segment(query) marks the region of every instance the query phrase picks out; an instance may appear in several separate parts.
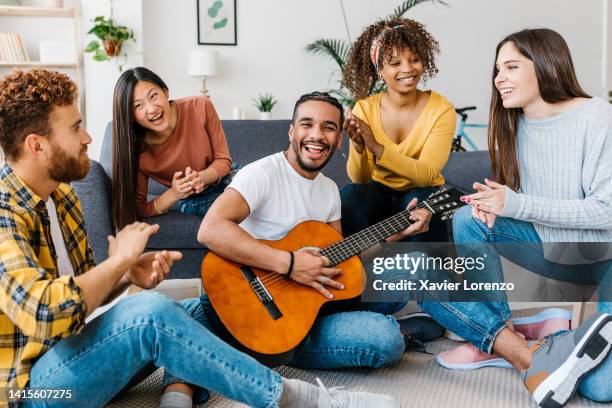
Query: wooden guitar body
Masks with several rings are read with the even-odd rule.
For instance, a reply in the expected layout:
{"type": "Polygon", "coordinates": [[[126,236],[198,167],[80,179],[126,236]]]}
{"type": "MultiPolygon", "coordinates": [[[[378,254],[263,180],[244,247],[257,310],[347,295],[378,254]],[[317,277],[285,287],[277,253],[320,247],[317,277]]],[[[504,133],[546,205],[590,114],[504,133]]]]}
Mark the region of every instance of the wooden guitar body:
{"type": "MultiPolygon", "coordinates": [[[[313,325],[321,307],[327,302],[355,298],[365,290],[366,276],[359,258],[354,256],[337,265],[344,273],[336,279],[345,285],[343,291],[326,287],[335,297],[331,300],[327,299],[315,289],[284,278],[278,274],[254,268],[245,268],[241,265],[227,260],[210,251],[205,257],[201,266],[201,276],[204,289],[216,314],[229,334],[256,357],[282,355],[294,350],[307,335],[313,325]],[[257,284],[253,285],[245,274],[250,269],[264,286],[281,315],[272,312],[265,306],[260,297],[266,295],[257,284]]],[[[290,251],[296,251],[305,247],[323,248],[342,239],[341,235],[326,223],[315,221],[306,221],[293,228],[283,239],[276,241],[261,241],[274,248],[290,251]]]]}

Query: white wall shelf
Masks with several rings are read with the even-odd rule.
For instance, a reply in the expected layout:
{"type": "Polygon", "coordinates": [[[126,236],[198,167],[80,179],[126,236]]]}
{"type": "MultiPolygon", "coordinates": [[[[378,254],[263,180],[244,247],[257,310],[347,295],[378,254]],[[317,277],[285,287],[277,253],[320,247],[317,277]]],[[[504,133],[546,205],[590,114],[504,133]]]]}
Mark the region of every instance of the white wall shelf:
{"type": "Polygon", "coordinates": [[[50,8],[34,7],[12,6],[0,6],[0,15],[5,16],[13,16],[36,17],[62,17],[73,18],[76,14],[75,10],[70,8],[50,8]]]}
{"type": "Polygon", "coordinates": [[[76,68],[78,63],[55,63],[35,61],[30,61],[14,62],[0,61],[0,67],[39,67],[62,68],[76,68]]]}

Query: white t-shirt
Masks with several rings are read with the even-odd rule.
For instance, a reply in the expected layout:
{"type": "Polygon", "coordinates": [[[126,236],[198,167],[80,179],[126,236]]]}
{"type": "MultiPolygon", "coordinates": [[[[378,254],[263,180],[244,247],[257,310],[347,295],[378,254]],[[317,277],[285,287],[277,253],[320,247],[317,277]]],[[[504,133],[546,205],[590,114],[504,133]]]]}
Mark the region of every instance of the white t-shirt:
{"type": "Polygon", "coordinates": [[[256,239],[277,240],[283,238],[293,227],[304,221],[319,221],[327,223],[341,219],[341,210],[340,197],[337,185],[332,180],[320,173],[312,180],[306,178],[297,173],[291,166],[282,152],[266,157],[247,165],[236,174],[228,188],[232,188],[239,192],[246,201],[250,209],[250,215],[239,225],[256,239]]]}
{"type": "Polygon", "coordinates": [[[68,255],[65,243],[59,224],[56,208],[53,200],[50,196],[46,202],[46,206],[50,221],[51,236],[58,259],[57,260],[58,271],[60,276],[69,275],[74,276],[74,271],[68,255]]]}

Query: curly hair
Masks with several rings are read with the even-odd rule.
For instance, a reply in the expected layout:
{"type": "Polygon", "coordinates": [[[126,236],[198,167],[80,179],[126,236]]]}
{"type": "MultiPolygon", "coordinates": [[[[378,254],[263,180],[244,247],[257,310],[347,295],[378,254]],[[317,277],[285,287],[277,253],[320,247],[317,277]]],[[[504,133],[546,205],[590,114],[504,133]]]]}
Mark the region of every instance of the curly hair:
{"type": "Polygon", "coordinates": [[[388,20],[381,20],[367,27],[351,47],[348,60],[343,72],[342,84],[352,92],[357,99],[365,98],[373,92],[378,80],[378,73],[370,58],[370,52],[373,41],[379,39],[381,44],[378,56],[380,66],[390,60],[394,52],[408,49],[417,55],[423,64],[424,72],[423,77],[425,81],[434,77],[438,70],[435,63],[435,54],[439,52],[439,44],[425,28],[423,24],[410,19],[395,18],[388,20]]]}
{"type": "Polygon", "coordinates": [[[78,95],[77,85],[66,74],[35,68],[27,71],[15,70],[0,80],[0,145],[7,159],[16,160],[20,157],[22,144],[29,134],[50,135],[51,131],[49,118],[54,106],[64,106],[73,104],[78,95]]]}

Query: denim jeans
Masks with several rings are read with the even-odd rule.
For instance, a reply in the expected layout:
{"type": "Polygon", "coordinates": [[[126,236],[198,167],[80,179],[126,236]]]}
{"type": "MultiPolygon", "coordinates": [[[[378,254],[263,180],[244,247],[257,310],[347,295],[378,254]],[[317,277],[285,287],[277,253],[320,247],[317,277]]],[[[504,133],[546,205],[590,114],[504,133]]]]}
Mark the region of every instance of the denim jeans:
{"type": "MultiPolygon", "coordinates": [[[[278,407],[282,390],[282,380],[279,374],[226,344],[188,313],[186,309],[199,307],[200,299],[194,299],[180,304],[157,293],[142,293],[124,299],[108,311],[87,324],[80,334],[67,337],[42,356],[32,367],[29,387],[40,388],[72,389],[74,406],[102,407],[125,388],[132,379],[152,364],[158,367],[163,367],[191,384],[214,391],[229,398],[256,407],[278,407]]],[[[66,406],[66,401],[29,401],[25,407],[66,406]]]]}
{"type": "Polygon", "coordinates": [[[230,184],[231,180],[229,175],[222,179],[216,184],[209,185],[204,191],[199,194],[195,195],[179,200],[178,205],[179,211],[183,213],[204,217],[216,199],[222,194],[226,187],[230,184]]]}
{"type": "MultiPolygon", "coordinates": [[[[556,264],[545,259],[543,254],[542,243],[532,224],[498,216],[491,230],[485,224],[471,216],[471,207],[467,206],[456,212],[453,218],[453,233],[456,244],[515,243],[511,245],[486,246],[487,253],[488,281],[503,282],[503,275],[500,254],[522,267],[547,277],[557,277],[563,280],[575,279],[578,283],[584,283],[583,275],[584,266],[556,264]]],[[[500,299],[499,301],[485,302],[425,302],[422,307],[442,325],[464,338],[485,352],[491,353],[496,335],[505,327],[505,323],[512,316],[506,299],[500,299]]],[[[603,364],[584,378],[579,387],[579,392],[586,397],[598,401],[612,401],[612,356],[610,356],[603,364]]],[[[588,279],[595,279],[599,286],[600,293],[604,293],[607,299],[612,288],[610,261],[602,263],[597,276],[588,279]]],[[[612,302],[598,302],[598,309],[602,312],[612,313],[612,302]]],[[[457,249],[460,256],[462,248],[466,246],[458,245],[457,249]]],[[[480,251],[486,247],[482,244],[480,251]]]]}
{"type": "MultiPolygon", "coordinates": [[[[403,354],[405,346],[397,321],[390,315],[400,310],[406,305],[406,301],[373,303],[363,303],[357,300],[334,302],[324,309],[289,365],[307,369],[334,369],[350,367],[364,367],[377,368],[392,364],[400,360],[403,354]],[[368,331],[362,328],[368,326],[368,331]]],[[[214,332],[214,328],[207,320],[202,304],[210,305],[207,295],[203,295],[200,299],[191,299],[180,302],[191,316],[214,332]]],[[[208,391],[197,387],[194,393],[194,402],[200,404],[208,399],[208,391]]],[[[166,369],[164,380],[164,386],[172,383],[185,382],[182,377],[172,374],[166,369]]],[[[140,380],[147,376],[141,375],[140,380]]]]}
{"type": "MultiPolygon", "coordinates": [[[[424,201],[431,194],[439,189],[435,187],[414,188],[407,191],[398,191],[377,182],[373,181],[366,184],[351,183],[345,186],[340,191],[342,220],[342,230],[345,237],[356,233],[406,209],[409,203],[413,198],[417,198],[418,202],[424,201]]],[[[434,217],[430,223],[430,227],[428,232],[410,237],[405,241],[416,242],[444,242],[448,241],[445,225],[439,218],[434,217]]]]}

